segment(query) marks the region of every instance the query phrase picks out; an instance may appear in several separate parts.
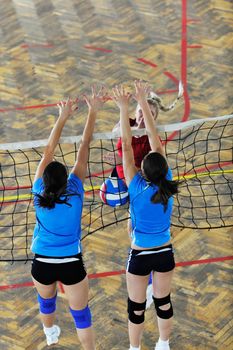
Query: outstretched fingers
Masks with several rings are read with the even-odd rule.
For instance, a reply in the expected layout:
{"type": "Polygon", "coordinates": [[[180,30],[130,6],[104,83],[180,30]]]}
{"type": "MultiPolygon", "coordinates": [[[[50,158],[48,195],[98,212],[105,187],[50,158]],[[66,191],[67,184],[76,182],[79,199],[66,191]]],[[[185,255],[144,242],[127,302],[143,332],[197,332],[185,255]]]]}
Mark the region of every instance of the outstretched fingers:
{"type": "Polygon", "coordinates": [[[131,96],[132,95],[128,92],[126,92],[124,85],[119,85],[121,86],[116,85],[112,90],[113,95],[115,98],[126,97],[129,99],[131,96]]]}
{"type": "Polygon", "coordinates": [[[64,101],[60,101],[57,105],[57,106],[59,109],[59,115],[63,115],[63,116],[67,117],[73,114],[73,112],[77,110],[78,108],[78,99],[72,99],[69,97],[64,101]]]}
{"type": "Polygon", "coordinates": [[[145,93],[149,93],[151,89],[151,87],[150,87],[148,82],[145,82],[141,80],[135,80],[134,83],[135,88],[136,92],[141,92],[143,91],[145,93]]]}
{"type": "Polygon", "coordinates": [[[125,87],[122,85],[118,86],[117,84],[112,90],[112,94],[111,97],[112,99],[116,104],[119,108],[126,107],[128,106],[130,98],[131,98],[131,94],[128,92],[126,92],[125,87]]]}
{"type": "Polygon", "coordinates": [[[98,110],[102,107],[102,106],[109,98],[108,94],[104,86],[101,86],[99,90],[97,92],[95,84],[94,86],[93,84],[91,87],[91,94],[89,95],[84,94],[83,97],[83,98],[88,106],[89,109],[97,111],[98,110]]]}
{"type": "Polygon", "coordinates": [[[139,102],[140,99],[143,99],[147,98],[148,95],[151,90],[151,88],[148,82],[144,82],[141,80],[135,80],[134,82],[135,92],[134,96],[133,96],[135,100],[139,102]]]}

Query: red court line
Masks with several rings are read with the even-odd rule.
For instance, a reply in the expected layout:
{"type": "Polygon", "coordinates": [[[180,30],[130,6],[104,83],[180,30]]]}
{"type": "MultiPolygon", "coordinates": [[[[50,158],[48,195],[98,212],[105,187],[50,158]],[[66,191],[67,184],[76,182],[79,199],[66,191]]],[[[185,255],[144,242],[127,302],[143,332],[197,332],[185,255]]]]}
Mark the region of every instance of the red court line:
{"type": "MultiPolygon", "coordinates": [[[[189,261],[180,262],[176,263],[176,267],[182,267],[195,265],[208,264],[212,263],[228,261],[233,260],[233,256],[227,256],[223,257],[220,257],[204,259],[189,261]]],[[[125,270],[118,270],[116,271],[108,271],[100,273],[88,274],[88,278],[92,279],[96,279],[109,277],[114,276],[125,274],[125,270]]],[[[4,285],[0,286],[0,291],[3,290],[16,289],[25,287],[29,287],[33,286],[33,282],[29,281],[31,282],[17,283],[18,284],[4,285]]],[[[61,283],[59,283],[59,288],[60,288],[63,293],[64,291],[63,287],[61,283]]]]}
{"type": "MultiPolygon", "coordinates": [[[[35,109],[40,109],[48,107],[56,107],[59,102],[58,100],[58,102],[50,104],[43,104],[35,105],[25,106],[21,106],[9,108],[1,108],[0,111],[1,113],[20,110],[35,109]]],[[[177,89],[172,90],[172,89],[170,90],[166,90],[155,92],[159,95],[166,94],[172,94],[178,91],[177,89]]],[[[106,99],[109,100],[111,100],[111,98],[106,99]]],[[[152,62],[151,64],[153,64],[152,62]]]]}
{"type": "MultiPolygon", "coordinates": [[[[185,107],[184,114],[181,121],[185,121],[188,119],[190,112],[190,102],[187,90],[187,0],[182,0],[182,27],[181,50],[181,80],[183,84],[184,90],[184,95],[185,107]]],[[[22,107],[18,107],[10,109],[0,109],[0,113],[1,112],[12,110],[17,110],[33,108],[42,108],[50,106],[55,106],[58,104],[50,104],[48,105],[42,105],[22,107]]],[[[158,67],[156,64],[143,58],[137,58],[137,60],[143,63],[151,66],[154,68],[158,67]]],[[[169,78],[174,81],[177,86],[180,81],[169,72],[165,70],[164,74],[169,78]]],[[[110,50],[104,49],[91,46],[85,46],[86,48],[90,48],[94,50],[108,50],[105,52],[113,52],[110,50]]],[[[177,130],[168,137],[167,142],[173,139],[177,133],[177,130]]]]}
{"type": "MultiPolygon", "coordinates": [[[[182,0],[182,19],[181,40],[181,80],[183,85],[184,91],[184,96],[183,94],[185,106],[184,107],[184,113],[182,118],[182,122],[188,120],[190,113],[190,101],[187,88],[187,22],[188,24],[187,17],[187,0],[182,0]]],[[[176,131],[169,136],[167,141],[169,141],[173,139],[177,133],[176,131]]]]}
{"type": "Polygon", "coordinates": [[[149,65],[154,68],[158,67],[156,64],[150,61],[143,58],[137,58],[138,61],[143,63],[147,65],[149,65]]]}
{"type": "MultiPolygon", "coordinates": [[[[52,104],[44,104],[29,106],[23,106],[1,109],[0,108],[0,112],[5,112],[9,111],[20,110],[33,109],[38,108],[53,107],[57,105],[57,102],[52,104]]],[[[187,5],[186,0],[182,0],[182,38],[187,29],[186,30],[188,20],[186,15],[187,9],[187,5]]],[[[96,47],[91,45],[84,45],[84,48],[107,53],[112,53],[113,50],[100,47],[96,47]]],[[[43,47],[47,48],[55,46],[49,43],[41,44],[35,44],[23,44],[20,46],[25,48],[32,47],[43,47]]],[[[187,65],[185,52],[182,50],[182,58],[185,58],[181,60],[181,67],[183,70],[182,81],[184,85],[184,74],[186,82],[186,69],[183,69],[183,63],[185,63],[185,67],[187,65]]],[[[156,64],[150,61],[143,58],[136,58],[138,61],[155,68],[158,66],[156,64]]],[[[177,86],[179,81],[174,75],[169,72],[165,70],[164,74],[169,78],[174,81],[177,86]]],[[[165,91],[160,92],[160,94],[177,92],[175,90],[165,91]]],[[[183,121],[187,120],[188,116],[187,115],[187,109],[184,116],[182,120],[183,121]]],[[[186,50],[187,55],[187,42],[185,42],[183,49],[186,50]]],[[[184,93],[184,100],[188,99],[187,93],[184,93]]],[[[171,140],[174,136],[175,133],[170,136],[171,140]]],[[[189,104],[189,99],[185,104],[185,105],[189,104]]],[[[184,88],[187,86],[185,84],[184,88]]]]}
{"type": "Polygon", "coordinates": [[[26,43],[21,45],[20,46],[20,47],[25,48],[53,48],[54,46],[54,45],[50,43],[40,44],[39,43],[35,44],[31,43],[33,44],[28,43],[27,45],[26,43]]]}
{"type": "Polygon", "coordinates": [[[65,292],[63,285],[61,282],[58,282],[58,286],[60,290],[60,291],[63,295],[65,292]]]}
{"type": "MultiPolygon", "coordinates": [[[[27,106],[21,106],[9,108],[0,109],[0,112],[7,112],[17,110],[22,110],[33,109],[51,107],[57,106],[58,101],[57,103],[47,104],[43,104],[27,106]]],[[[108,49],[91,46],[85,45],[84,48],[88,49],[110,53],[114,51],[108,49]]],[[[135,58],[139,61],[154,68],[158,67],[156,64],[150,61],[143,58],[135,58]]],[[[176,85],[178,85],[179,81],[173,74],[167,71],[163,72],[167,77],[175,82],[176,85]]],[[[177,88],[173,90],[166,90],[158,92],[156,93],[159,94],[165,94],[177,92],[177,88]]],[[[109,101],[112,98],[108,98],[109,101]]]]}
{"type": "Polygon", "coordinates": [[[0,112],[5,112],[17,110],[21,110],[34,109],[41,108],[52,107],[57,106],[58,101],[57,103],[47,104],[43,104],[27,106],[22,106],[14,107],[10,108],[0,109],[0,112]]]}
{"type": "Polygon", "coordinates": [[[7,285],[0,286],[0,290],[16,289],[25,287],[29,287],[33,286],[33,282],[29,281],[31,282],[26,282],[22,283],[7,285]]]}
{"type": "Polygon", "coordinates": [[[204,259],[189,261],[176,263],[176,267],[181,267],[195,265],[208,264],[213,263],[226,261],[233,260],[233,256],[226,256],[224,257],[220,257],[204,259]]]}
{"type": "MultiPolygon", "coordinates": [[[[194,169],[196,168],[192,169],[196,172],[187,172],[181,175],[181,176],[190,175],[202,172],[204,172],[215,169],[219,169],[222,170],[221,168],[225,167],[230,166],[233,164],[233,162],[221,162],[223,163],[218,163],[210,165],[205,166],[200,168],[194,169]]],[[[16,186],[12,187],[0,187],[0,191],[15,190],[27,189],[31,189],[33,187],[29,186],[25,186],[19,187],[16,186]]],[[[111,172],[112,172],[112,167],[111,169],[105,170],[103,174],[103,172],[92,174],[93,178],[94,176],[96,177],[100,175],[105,175],[111,172]]],[[[16,201],[12,201],[10,202],[2,203],[3,205],[11,203],[13,203],[16,201]]],[[[29,200],[27,200],[19,200],[16,202],[25,202],[29,200]]],[[[87,192],[92,192],[92,190],[91,190],[87,192]]],[[[86,177],[89,178],[89,176],[86,177]]]]}
{"type": "Polygon", "coordinates": [[[201,45],[188,45],[187,48],[196,49],[204,47],[201,45]]]}
{"type": "Polygon", "coordinates": [[[10,186],[8,187],[0,187],[0,191],[10,190],[25,189],[31,189],[31,186],[10,186]]]}
{"type": "Polygon", "coordinates": [[[196,172],[193,172],[189,173],[189,172],[182,175],[182,176],[195,174],[196,173],[204,172],[215,169],[218,169],[223,170],[220,168],[224,167],[229,166],[233,164],[233,162],[221,162],[223,163],[218,163],[210,165],[207,165],[203,167],[196,169],[192,169],[196,172]]]}
{"type": "Polygon", "coordinates": [[[84,48],[93,50],[97,51],[101,51],[107,53],[111,53],[114,52],[110,49],[103,48],[91,46],[89,45],[84,45],[84,48]]]}
{"type": "Polygon", "coordinates": [[[162,72],[169,78],[173,81],[174,81],[174,82],[177,86],[179,83],[179,81],[174,75],[167,71],[162,72]]]}

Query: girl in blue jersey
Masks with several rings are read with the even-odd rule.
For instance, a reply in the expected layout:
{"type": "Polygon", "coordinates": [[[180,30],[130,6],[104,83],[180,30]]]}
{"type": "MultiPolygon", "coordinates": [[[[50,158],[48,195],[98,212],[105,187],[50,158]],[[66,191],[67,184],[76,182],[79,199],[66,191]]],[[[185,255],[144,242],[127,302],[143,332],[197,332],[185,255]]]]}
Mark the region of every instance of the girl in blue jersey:
{"type": "Polygon", "coordinates": [[[59,117],[50,135],[41,160],[37,169],[33,185],[34,203],[36,214],[36,225],[34,231],[31,250],[35,255],[32,265],[32,278],[38,293],[39,307],[44,331],[48,345],[57,344],[60,333],[60,328],[54,324],[56,307],[57,281],[62,282],[69,304],[71,313],[75,323],[79,339],[84,349],[89,350],[95,350],[95,343],[92,325],[91,314],[88,304],[88,278],[82,258],[81,240],[81,220],[84,192],[83,183],[86,175],[89,147],[93,132],[97,112],[102,103],[102,92],[97,93],[92,88],[92,96],[84,96],[89,110],[76,161],[69,176],[66,167],[61,163],[53,160],[54,152],[59,140],[63,128],[67,120],[77,108],[76,102],[69,99],[64,103],[60,101],[59,108],[59,117]]]}
{"type": "Polygon", "coordinates": [[[113,91],[113,99],[120,109],[120,125],[123,154],[123,166],[130,199],[130,209],[132,224],[132,240],[126,274],[128,294],[128,313],[129,321],[128,325],[130,345],[130,350],[139,350],[144,326],[144,316],[146,304],[146,290],[150,273],[153,272],[153,298],[156,310],[160,337],[154,350],[169,350],[169,339],[172,323],[173,311],[170,296],[171,282],[175,265],[172,247],[170,240],[170,221],[173,203],[173,196],[178,190],[178,183],[172,180],[172,174],[165,157],[165,153],[159,138],[154,120],[147,101],[147,97],[149,89],[147,84],[135,81],[135,97],[143,112],[145,124],[151,148],[151,152],[144,157],[140,173],[135,166],[132,145],[131,147],[132,137],[128,114],[129,101],[131,96],[125,92],[124,87],[116,87],[113,91]]]}

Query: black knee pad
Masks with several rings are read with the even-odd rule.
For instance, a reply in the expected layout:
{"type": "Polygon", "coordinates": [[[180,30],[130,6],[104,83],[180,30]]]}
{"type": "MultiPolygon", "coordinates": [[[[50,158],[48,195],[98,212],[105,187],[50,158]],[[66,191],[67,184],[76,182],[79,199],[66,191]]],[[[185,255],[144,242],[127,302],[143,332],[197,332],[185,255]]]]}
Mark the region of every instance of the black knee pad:
{"type": "Polygon", "coordinates": [[[130,321],[135,324],[140,324],[144,322],[145,316],[146,301],[142,303],[138,303],[133,301],[128,298],[128,316],[130,321]],[[135,311],[142,311],[144,312],[140,315],[135,314],[135,311]]]}
{"type": "Polygon", "coordinates": [[[173,309],[170,297],[170,294],[165,297],[161,298],[157,298],[153,297],[153,299],[157,315],[159,317],[162,319],[168,319],[172,317],[173,315],[173,309]],[[160,307],[165,305],[170,303],[170,308],[167,310],[162,310],[160,307]]]}

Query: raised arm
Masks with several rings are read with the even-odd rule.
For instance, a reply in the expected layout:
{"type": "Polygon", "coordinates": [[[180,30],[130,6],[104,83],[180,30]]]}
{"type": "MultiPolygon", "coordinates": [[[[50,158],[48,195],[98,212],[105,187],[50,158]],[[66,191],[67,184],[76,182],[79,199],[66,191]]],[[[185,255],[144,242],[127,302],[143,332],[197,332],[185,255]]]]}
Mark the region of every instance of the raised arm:
{"type": "Polygon", "coordinates": [[[73,100],[69,99],[65,102],[61,102],[58,104],[59,112],[59,116],[51,132],[46,146],[41,160],[39,164],[35,175],[34,182],[43,175],[44,170],[47,165],[51,162],[53,161],[55,149],[58,143],[64,126],[68,118],[73,114],[76,109],[77,111],[77,105],[76,100],[73,100]]]}
{"type": "Polygon", "coordinates": [[[141,108],[143,112],[145,127],[147,131],[148,136],[150,145],[153,152],[157,152],[161,154],[165,157],[165,152],[164,150],[157,131],[156,123],[153,116],[152,115],[150,108],[147,101],[147,97],[149,89],[148,84],[140,81],[135,81],[135,98],[141,107],[141,108]]]}
{"type": "Polygon", "coordinates": [[[92,96],[83,96],[86,102],[88,107],[88,114],[81,141],[78,152],[76,161],[72,170],[72,173],[79,177],[79,178],[83,183],[86,176],[88,158],[89,154],[89,146],[92,139],[96,117],[98,111],[103,104],[105,100],[103,93],[103,88],[96,94],[94,86],[92,88],[92,96]]]}
{"type": "Polygon", "coordinates": [[[119,87],[115,87],[113,90],[113,99],[118,106],[120,110],[120,128],[122,143],[123,161],[123,165],[124,173],[127,185],[128,185],[134,176],[137,172],[137,168],[135,167],[134,156],[132,146],[132,134],[130,125],[129,120],[129,111],[128,113],[129,106],[130,94],[125,92],[124,87],[123,86],[119,87]]]}

